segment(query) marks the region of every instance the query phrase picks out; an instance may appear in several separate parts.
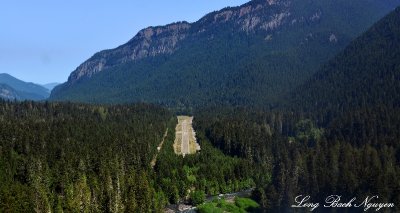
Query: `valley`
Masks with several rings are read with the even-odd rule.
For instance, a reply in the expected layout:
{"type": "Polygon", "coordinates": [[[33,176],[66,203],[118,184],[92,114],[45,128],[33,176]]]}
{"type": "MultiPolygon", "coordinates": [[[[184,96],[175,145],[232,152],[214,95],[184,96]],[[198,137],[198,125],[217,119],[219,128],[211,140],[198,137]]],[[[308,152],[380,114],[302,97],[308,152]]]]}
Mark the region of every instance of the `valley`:
{"type": "MultiPolygon", "coordinates": [[[[161,213],[187,207],[189,211],[202,213],[225,212],[309,212],[308,204],[293,208],[299,195],[308,195],[312,203],[325,203],[326,196],[337,195],[343,200],[362,200],[376,194],[376,203],[394,203],[383,211],[400,213],[400,48],[400,0],[253,0],[236,7],[229,7],[209,13],[193,23],[181,22],[145,28],[123,45],[96,53],[76,68],[65,83],[45,85],[53,91],[48,99],[49,90],[39,85],[19,80],[7,74],[0,75],[0,212],[110,212],[114,213],[147,212],[161,213]]],[[[344,209],[322,209],[316,206],[316,211],[339,212],[344,209]]],[[[343,211],[351,212],[362,210],[353,206],[343,211]]]]}

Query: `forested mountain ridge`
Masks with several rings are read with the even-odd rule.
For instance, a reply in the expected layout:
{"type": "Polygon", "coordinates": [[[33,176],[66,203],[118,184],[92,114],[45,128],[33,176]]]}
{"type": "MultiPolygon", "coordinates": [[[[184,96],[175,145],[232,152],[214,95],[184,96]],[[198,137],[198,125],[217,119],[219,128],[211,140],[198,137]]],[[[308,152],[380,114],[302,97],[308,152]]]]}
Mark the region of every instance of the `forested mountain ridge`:
{"type": "Polygon", "coordinates": [[[294,109],[300,106],[306,111],[320,110],[344,111],[369,106],[377,106],[381,105],[395,107],[400,107],[400,8],[398,8],[390,14],[378,22],[365,33],[356,39],[342,52],[321,68],[313,77],[300,87],[296,91],[289,100],[293,100],[294,109]]]}
{"type": "Polygon", "coordinates": [[[9,86],[5,84],[0,84],[0,97],[3,99],[13,100],[16,99],[20,99],[20,97],[17,91],[16,91],[12,88],[9,86]]]}
{"type": "MultiPolygon", "coordinates": [[[[355,203],[361,203],[367,196],[376,195],[380,197],[373,202],[393,203],[393,207],[384,210],[388,212],[399,212],[400,194],[400,183],[396,177],[400,175],[400,144],[398,139],[400,135],[400,71],[399,67],[400,57],[400,7],[391,12],[354,41],[334,58],[327,63],[311,78],[301,86],[295,89],[288,98],[289,106],[265,111],[260,111],[244,109],[220,110],[213,108],[198,112],[197,128],[203,130],[213,145],[221,149],[225,154],[243,157],[264,164],[271,165],[271,182],[265,183],[257,182],[257,187],[253,194],[254,198],[264,207],[273,212],[298,212],[294,207],[296,196],[303,194],[309,195],[312,202],[324,203],[328,195],[340,195],[340,201],[347,201],[356,197],[355,203]]],[[[353,206],[347,209],[317,207],[316,212],[361,212],[367,210],[353,206]]],[[[368,211],[377,211],[375,207],[368,211]]],[[[303,210],[310,211],[311,207],[303,210]]]]}
{"type": "Polygon", "coordinates": [[[4,84],[10,87],[14,90],[16,95],[12,96],[12,98],[7,97],[3,97],[7,99],[28,100],[43,100],[49,97],[50,93],[50,91],[43,87],[43,86],[29,82],[25,82],[10,75],[6,73],[1,73],[0,76],[0,84],[4,84]]]}
{"type": "MultiPolygon", "coordinates": [[[[203,129],[211,143],[222,150],[225,154],[243,157],[264,164],[271,165],[271,182],[264,184],[259,182],[253,196],[264,207],[273,212],[297,212],[298,209],[291,208],[297,195],[308,194],[313,202],[325,203],[325,198],[330,195],[341,195],[341,201],[356,198],[356,203],[361,203],[368,195],[379,195],[379,202],[393,203],[394,207],[385,209],[389,212],[399,212],[400,194],[400,183],[396,177],[400,175],[400,84],[400,7],[391,12],[354,41],[304,84],[293,91],[288,99],[289,106],[261,112],[246,109],[222,110],[212,108],[198,113],[197,129],[203,129]]],[[[320,207],[317,212],[336,212],[342,209],[320,207]]],[[[362,212],[363,209],[352,206],[346,212],[362,212]]]]}
{"type": "Polygon", "coordinates": [[[18,101],[25,100],[43,100],[44,98],[44,97],[38,94],[19,91],[15,89],[7,84],[0,83],[0,98],[7,100],[20,100],[18,101]]]}
{"type": "Polygon", "coordinates": [[[79,66],[70,76],[68,81],[53,90],[50,100],[66,100],[86,102],[107,103],[136,102],[140,101],[156,103],[174,107],[194,107],[208,105],[264,105],[276,101],[282,93],[286,92],[298,85],[314,73],[319,66],[345,47],[350,41],[399,3],[395,1],[360,0],[350,1],[337,0],[333,1],[263,0],[255,0],[238,7],[227,8],[208,14],[195,23],[180,22],[164,26],[146,28],[125,44],[114,49],[101,51],[79,66]]]}

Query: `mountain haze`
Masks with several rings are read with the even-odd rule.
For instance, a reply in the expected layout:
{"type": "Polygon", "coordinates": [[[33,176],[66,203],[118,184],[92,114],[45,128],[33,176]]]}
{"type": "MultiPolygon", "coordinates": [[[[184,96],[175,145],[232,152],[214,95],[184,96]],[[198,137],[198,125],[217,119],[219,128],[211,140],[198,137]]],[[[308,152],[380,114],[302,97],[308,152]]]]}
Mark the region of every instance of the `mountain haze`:
{"type": "Polygon", "coordinates": [[[323,0],[318,1],[310,0],[303,1],[295,0],[254,0],[241,6],[227,8],[208,14],[195,23],[179,22],[164,26],[150,27],[142,30],[128,42],[114,49],[101,51],[80,65],[70,76],[67,82],[55,88],[50,96],[50,100],[66,100],[84,102],[107,103],[136,102],[151,102],[174,107],[195,107],[207,105],[265,105],[277,101],[282,94],[288,92],[310,77],[318,68],[346,46],[351,40],[364,31],[377,20],[398,5],[400,1],[358,0],[351,1],[337,0],[333,1],[323,0]]]}
{"type": "Polygon", "coordinates": [[[48,90],[42,86],[29,82],[25,82],[14,77],[6,73],[1,73],[0,76],[0,84],[6,85],[11,88],[12,88],[12,94],[19,94],[15,96],[12,96],[12,98],[5,98],[7,99],[27,100],[25,99],[33,100],[42,100],[48,98],[50,94],[49,90],[48,90]]]}
{"type": "Polygon", "coordinates": [[[50,91],[55,87],[61,83],[57,83],[55,82],[53,83],[49,83],[42,85],[44,87],[50,91]]]}

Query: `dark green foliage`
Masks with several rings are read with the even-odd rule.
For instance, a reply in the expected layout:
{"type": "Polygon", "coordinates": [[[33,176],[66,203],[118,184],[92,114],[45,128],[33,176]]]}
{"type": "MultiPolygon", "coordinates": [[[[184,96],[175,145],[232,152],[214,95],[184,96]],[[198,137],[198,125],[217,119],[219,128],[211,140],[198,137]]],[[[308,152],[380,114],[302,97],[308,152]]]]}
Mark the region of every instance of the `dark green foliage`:
{"type": "Polygon", "coordinates": [[[400,129],[400,109],[383,106],[363,108],[349,112],[332,120],[317,137],[302,137],[296,136],[316,127],[311,123],[318,115],[304,115],[286,111],[258,112],[242,109],[212,111],[218,112],[218,116],[210,112],[204,111],[197,119],[197,127],[213,134],[207,134],[210,141],[223,150],[227,154],[241,157],[252,161],[261,168],[253,175],[257,188],[253,194],[254,199],[258,201],[263,208],[280,212],[290,212],[295,196],[302,194],[310,195],[317,202],[323,203],[326,196],[333,194],[341,194],[344,200],[354,197],[362,199],[371,194],[378,194],[381,202],[398,202],[398,189],[400,185],[400,181],[392,181],[400,174],[399,163],[399,156],[400,144],[398,140],[400,129]],[[265,126],[269,127],[269,136],[265,136],[265,126]],[[265,171],[271,171],[271,176],[263,175],[265,171]],[[240,149],[234,148],[227,149],[227,147],[241,147],[240,149]],[[303,116],[312,117],[308,119],[303,116]]]}
{"type": "MultiPolygon", "coordinates": [[[[297,0],[290,3],[290,18],[284,21],[284,25],[269,31],[257,30],[248,32],[235,25],[237,20],[233,19],[226,22],[214,23],[214,12],[208,15],[193,24],[186,39],[178,43],[178,50],[172,54],[161,55],[133,62],[118,64],[112,62],[118,59],[106,58],[113,66],[87,79],[83,79],[76,83],[68,82],[56,88],[52,93],[50,100],[68,100],[82,102],[102,103],[145,102],[156,103],[175,108],[184,108],[227,105],[245,106],[260,106],[267,107],[271,104],[277,102],[284,93],[288,92],[310,77],[317,69],[321,65],[345,47],[349,42],[392,8],[387,6],[376,0],[360,0],[346,1],[342,0],[302,1],[297,0]],[[338,40],[330,43],[329,38],[334,33],[338,40]],[[310,20],[316,13],[321,18],[310,20]],[[271,35],[272,40],[265,39],[271,35]],[[197,33],[203,29],[205,33],[197,33]],[[296,19],[295,24],[289,24],[296,19]]],[[[276,4],[256,12],[257,17],[272,17],[285,11],[283,4],[276,4]]],[[[247,3],[255,7],[258,1],[247,3]]],[[[129,42],[122,47],[129,48],[129,42]]],[[[99,57],[100,52],[91,59],[99,57]]]]}
{"type": "Polygon", "coordinates": [[[225,211],[222,209],[217,207],[216,201],[214,202],[212,202],[204,204],[198,207],[198,209],[197,209],[199,213],[222,213],[225,211]]]}
{"type": "Polygon", "coordinates": [[[71,104],[22,102],[18,103],[0,102],[0,182],[0,212],[34,212],[34,208],[40,212],[57,209],[67,212],[111,212],[128,210],[132,212],[146,212],[150,209],[162,209],[165,204],[162,200],[162,195],[156,193],[152,184],[149,165],[163,134],[172,115],[164,109],[149,105],[121,106],[94,106],[71,104]],[[161,198],[152,202],[155,197],[161,198]]]}
{"type": "Polygon", "coordinates": [[[190,194],[190,199],[192,204],[196,206],[203,203],[205,200],[206,196],[204,192],[205,191],[196,190],[194,191],[190,194]]]}
{"type": "MultiPolygon", "coordinates": [[[[295,99],[295,105],[289,110],[285,108],[266,111],[247,108],[235,108],[213,107],[194,110],[194,128],[202,150],[198,153],[182,157],[174,154],[172,145],[176,120],[172,114],[166,110],[152,105],[142,104],[130,106],[102,106],[65,103],[0,102],[0,212],[45,212],[50,209],[67,212],[161,212],[166,204],[191,200],[195,205],[203,202],[205,196],[238,191],[255,187],[252,196],[265,211],[290,212],[295,196],[302,194],[310,195],[315,202],[323,202],[327,195],[340,194],[344,200],[356,197],[361,200],[370,195],[379,195],[381,202],[393,202],[397,206],[390,211],[398,212],[400,199],[400,142],[400,123],[398,51],[399,43],[400,9],[398,9],[355,41],[343,52],[322,69],[295,99]],[[164,133],[168,127],[168,135],[153,170],[149,164],[164,133]]],[[[236,199],[235,203],[219,200],[199,206],[199,212],[242,212],[255,210],[259,206],[249,199],[236,199]]],[[[147,68],[166,69],[159,73],[162,77],[148,76],[151,81],[163,83],[162,79],[172,79],[175,75],[164,71],[175,67],[170,58],[153,58],[153,63],[141,62],[122,66],[138,66],[145,77],[147,68]]],[[[174,98],[162,100],[148,95],[152,93],[149,85],[148,90],[134,90],[156,102],[171,106],[184,107],[192,102],[189,97],[179,97],[164,90],[163,97],[170,95],[174,98]]],[[[115,66],[115,79],[100,85],[114,85],[113,95],[118,94],[123,85],[133,79],[117,79],[119,72],[131,72],[115,66]]],[[[194,59],[183,47],[180,58],[199,75],[202,70],[193,63],[194,59]]],[[[209,62],[210,78],[215,76],[213,65],[219,60],[200,53],[201,47],[198,52],[199,59],[209,62]]],[[[230,93],[207,86],[227,95],[219,102],[210,97],[214,105],[229,103],[240,99],[230,99],[230,93]]],[[[127,94],[141,81],[137,79],[126,90],[127,101],[141,100],[127,94]]],[[[192,78],[183,71],[175,83],[192,78]]],[[[103,93],[93,97],[93,102],[101,101],[103,93]]],[[[238,47],[246,40],[236,35],[238,47]]],[[[193,91],[194,97],[203,101],[201,93],[193,91]]],[[[106,72],[93,78],[111,77],[106,72]]],[[[232,58],[241,53],[233,48],[232,58]]],[[[258,53],[254,48],[245,58],[258,53]]],[[[119,96],[114,96],[109,102],[118,102],[119,96]]],[[[259,72],[250,65],[249,72],[259,72]]],[[[252,103],[251,97],[240,101],[252,103]]],[[[153,92],[168,86],[156,87],[153,92]]],[[[253,65],[268,63],[258,61],[253,65]]],[[[77,86],[84,92],[91,92],[77,86]]]]}
{"type": "Polygon", "coordinates": [[[40,212],[55,210],[67,212],[146,212],[153,211],[160,212],[166,204],[179,202],[188,198],[195,204],[203,203],[205,196],[242,190],[254,187],[255,183],[252,177],[259,168],[247,160],[226,156],[212,146],[201,131],[197,135],[202,148],[201,152],[184,158],[175,154],[172,147],[176,122],[171,113],[164,109],[152,105],[140,104],[128,106],[103,106],[62,103],[9,102],[1,101],[0,106],[0,195],[0,212],[31,212],[35,209],[40,212]],[[169,132],[162,150],[159,154],[155,168],[151,169],[150,162],[168,126],[169,132]]]}
{"type": "Polygon", "coordinates": [[[304,120],[300,120],[295,126],[295,139],[301,141],[312,141],[314,142],[320,140],[321,136],[322,137],[324,129],[316,128],[313,123],[310,119],[306,119],[304,120]]]}
{"type": "Polygon", "coordinates": [[[373,105],[400,106],[400,50],[400,7],[373,26],[365,33],[354,41],[341,53],[324,66],[317,74],[297,90],[293,95],[293,108],[298,109],[300,105],[305,111],[323,111],[327,110],[343,112],[350,109],[373,105]]]}
{"type": "Polygon", "coordinates": [[[223,199],[219,200],[215,200],[211,202],[209,202],[199,206],[197,210],[198,210],[199,213],[221,213],[226,212],[237,213],[256,212],[254,211],[258,210],[259,206],[256,202],[248,198],[235,198],[234,202],[227,202],[227,201],[223,199]]]}
{"type": "Polygon", "coordinates": [[[247,198],[241,198],[237,197],[235,200],[235,205],[242,209],[243,209],[247,211],[253,211],[259,208],[259,204],[254,201],[254,200],[247,198]]]}
{"type": "MultiPolygon", "coordinates": [[[[398,7],[395,11],[380,21],[364,34],[353,42],[340,54],[323,67],[314,77],[301,87],[297,89],[291,107],[295,112],[283,110],[283,117],[289,119],[282,124],[291,130],[281,136],[287,136],[287,140],[281,141],[280,148],[272,153],[273,158],[272,183],[255,190],[254,197],[266,208],[282,211],[288,211],[287,207],[293,204],[294,196],[301,194],[311,195],[314,202],[323,203],[326,196],[333,194],[341,195],[343,200],[350,199],[356,197],[361,200],[372,194],[378,194],[381,202],[392,202],[396,204],[399,200],[398,193],[400,182],[395,180],[400,173],[398,157],[400,124],[399,71],[398,67],[400,48],[400,11],[398,7]],[[323,132],[319,131],[315,134],[314,128],[325,128],[323,132]],[[318,135],[318,137],[308,137],[313,135],[318,135]]],[[[389,211],[398,212],[398,206],[389,211]]]]}
{"type": "MultiPolygon", "coordinates": [[[[34,205],[31,201],[33,193],[31,188],[28,187],[28,186],[17,183],[9,187],[4,187],[3,185],[0,189],[0,211],[3,212],[30,212],[34,209],[34,205]]],[[[4,183],[6,182],[1,182],[4,183]]]]}
{"type": "Polygon", "coordinates": [[[196,196],[201,199],[196,199],[195,203],[201,203],[204,195],[216,195],[222,193],[226,193],[244,190],[256,186],[252,178],[259,167],[255,165],[248,160],[230,157],[225,155],[219,150],[212,146],[201,130],[196,131],[196,136],[199,141],[201,148],[201,152],[194,155],[188,155],[184,157],[175,155],[173,150],[174,132],[171,127],[169,135],[159,156],[154,171],[157,178],[156,183],[164,192],[170,203],[176,203],[184,197],[196,196]]]}

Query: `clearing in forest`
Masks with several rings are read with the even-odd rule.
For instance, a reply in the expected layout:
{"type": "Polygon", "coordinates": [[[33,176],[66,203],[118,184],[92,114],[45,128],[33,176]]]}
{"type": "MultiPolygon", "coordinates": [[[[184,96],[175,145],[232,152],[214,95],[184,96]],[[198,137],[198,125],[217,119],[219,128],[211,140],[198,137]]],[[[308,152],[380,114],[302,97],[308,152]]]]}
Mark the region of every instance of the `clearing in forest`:
{"type": "Polygon", "coordinates": [[[196,141],[195,132],[192,126],[193,117],[185,116],[178,116],[178,123],[176,127],[175,136],[174,146],[174,150],[176,154],[185,156],[187,154],[192,154],[196,153],[196,151],[200,150],[200,146],[199,145],[196,141]]]}

